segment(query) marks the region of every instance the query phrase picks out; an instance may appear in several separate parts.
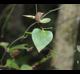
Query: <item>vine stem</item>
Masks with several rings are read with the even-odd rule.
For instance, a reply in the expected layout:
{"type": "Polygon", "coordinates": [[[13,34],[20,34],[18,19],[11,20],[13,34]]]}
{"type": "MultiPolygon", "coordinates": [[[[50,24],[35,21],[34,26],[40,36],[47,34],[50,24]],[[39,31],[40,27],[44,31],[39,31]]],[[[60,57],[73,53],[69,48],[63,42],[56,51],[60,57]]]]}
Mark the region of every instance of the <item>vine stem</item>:
{"type": "Polygon", "coordinates": [[[62,8],[63,7],[60,7],[53,9],[44,14],[41,18],[44,18],[45,17],[52,12],[56,11],[62,8]]]}
{"type": "Polygon", "coordinates": [[[1,66],[3,61],[3,60],[6,54],[6,50],[5,50],[2,57],[0,61],[1,66]]]}
{"type": "Polygon", "coordinates": [[[11,43],[8,47],[8,48],[12,46],[13,44],[19,40],[24,38],[24,36],[21,36],[19,37],[11,43]]]}
{"type": "Polygon", "coordinates": [[[36,15],[38,10],[38,5],[36,3],[35,5],[36,15]]]}
{"type": "Polygon", "coordinates": [[[28,32],[30,28],[34,26],[37,22],[35,22],[31,24],[25,31],[26,32],[27,30],[28,32]]]}
{"type": "MultiPolygon", "coordinates": [[[[8,47],[11,47],[13,44],[22,39],[24,39],[28,37],[28,35],[25,36],[25,35],[23,35],[19,37],[11,43],[8,47]]],[[[32,24],[25,30],[24,34],[25,34],[25,32],[28,32],[30,28],[34,26],[37,22],[35,22],[32,24]]]]}

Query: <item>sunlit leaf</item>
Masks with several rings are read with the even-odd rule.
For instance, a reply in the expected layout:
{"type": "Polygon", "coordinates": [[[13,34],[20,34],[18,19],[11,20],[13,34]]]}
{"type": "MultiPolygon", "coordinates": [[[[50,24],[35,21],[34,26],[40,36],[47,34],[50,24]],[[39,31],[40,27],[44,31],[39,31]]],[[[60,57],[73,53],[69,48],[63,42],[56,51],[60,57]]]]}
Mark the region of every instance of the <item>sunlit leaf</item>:
{"type": "Polygon", "coordinates": [[[10,67],[8,68],[12,68],[19,69],[19,67],[13,59],[8,59],[5,66],[10,67]]]}
{"type": "Polygon", "coordinates": [[[28,65],[25,64],[21,66],[20,70],[32,70],[32,67],[28,65]]]}
{"type": "Polygon", "coordinates": [[[40,20],[40,23],[44,23],[45,24],[50,22],[52,20],[49,18],[44,18],[40,20]]]}
{"type": "Polygon", "coordinates": [[[35,19],[35,16],[31,15],[23,15],[23,16],[28,18],[35,19]]]}
{"type": "Polygon", "coordinates": [[[37,28],[33,30],[32,33],[32,39],[34,43],[34,44],[36,47],[39,53],[42,49],[43,49],[52,41],[53,37],[53,35],[51,31],[49,31],[41,30],[37,28]]]}

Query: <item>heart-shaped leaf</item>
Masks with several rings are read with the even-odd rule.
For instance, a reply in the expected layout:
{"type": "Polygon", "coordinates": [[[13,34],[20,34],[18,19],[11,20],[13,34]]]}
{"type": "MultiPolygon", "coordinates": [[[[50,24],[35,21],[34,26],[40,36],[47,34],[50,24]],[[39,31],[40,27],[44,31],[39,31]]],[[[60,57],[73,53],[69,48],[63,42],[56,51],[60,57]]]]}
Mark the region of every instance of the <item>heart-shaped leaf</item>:
{"type": "Polygon", "coordinates": [[[33,30],[32,33],[32,39],[39,53],[42,49],[43,49],[52,41],[53,37],[53,35],[51,31],[49,31],[41,30],[37,28],[33,30]]]}
{"type": "Polygon", "coordinates": [[[48,23],[52,20],[49,18],[44,18],[40,20],[40,23],[45,23],[43,24],[48,23]]]}

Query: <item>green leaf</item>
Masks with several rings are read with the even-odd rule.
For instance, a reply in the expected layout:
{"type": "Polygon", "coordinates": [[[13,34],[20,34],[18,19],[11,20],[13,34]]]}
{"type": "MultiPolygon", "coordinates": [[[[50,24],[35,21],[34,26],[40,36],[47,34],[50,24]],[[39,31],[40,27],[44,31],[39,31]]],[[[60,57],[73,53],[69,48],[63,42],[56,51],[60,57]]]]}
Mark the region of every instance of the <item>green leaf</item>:
{"type": "Polygon", "coordinates": [[[13,59],[8,59],[5,66],[10,67],[8,68],[12,68],[19,69],[19,67],[13,59]]]}
{"type": "Polygon", "coordinates": [[[41,30],[37,28],[33,30],[32,33],[32,39],[39,53],[42,49],[43,49],[52,41],[53,37],[53,35],[51,31],[49,31],[41,30]]]}
{"type": "Polygon", "coordinates": [[[35,16],[31,15],[23,15],[23,16],[28,18],[35,19],[35,16]]]}
{"type": "Polygon", "coordinates": [[[10,48],[9,48],[8,52],[12,52],[17,49],[29,49],[25,46],[27,46],[27,44],[20,44],[15,46],[14,46],[10,48]]]}
{"type": "Polygon", "coordinates": [[[20,70],[32,70],[32,67],[28,65],[25,64],[21,66],[20,70]]]}
{"type": "Polygon", "coordinates": [[[45,24],[50,22],[52,20],[49,18],[44,18],[40,20],[40,23],[44,23],[45,24]]]}

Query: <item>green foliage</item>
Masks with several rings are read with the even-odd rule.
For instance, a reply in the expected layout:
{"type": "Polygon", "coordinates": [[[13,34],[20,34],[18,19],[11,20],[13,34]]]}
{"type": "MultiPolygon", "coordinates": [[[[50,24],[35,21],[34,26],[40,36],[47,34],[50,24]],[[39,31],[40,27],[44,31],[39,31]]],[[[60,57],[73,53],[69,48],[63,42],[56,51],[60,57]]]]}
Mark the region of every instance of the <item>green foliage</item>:
{"type": "Polygon", "coordinates": [[[10,68],[19,69],[19,67],[16,63],[14,59],[8,59],[5,66],[6,66],[10,68]]]}
{"type": "Polygon", "coordinates": [[[28,65],[24,64],[23,64],[20,69],[21,70],[32,70],[32,67],[28,65]]]}
{"type": "Polygon", "coordinates": [[[43,49],[52,41],[53,37],[53,35],[51,31],[39,30],[41,29],[35,28],[32,33],[32,39],[39,53],[42,49],[43,49]]]}
{"type": "Polygon", "coordinates": [[[17,70],[32,70],[32,67],[29,65],[25,63],[24,63],[25,62],[24,59],[22,58],[23,59],[18,61],[18,63],[17,62],[16,60],[13,59],[8,59],[5,65],[5,67],[12,68],[17,70]],[[23,64],[22,64],[20,62],[21,66],[18,64],[19,63],[19,61],[22,62],[23,64]],[[23,61],[23,62],[22,62],[23,61]]]}

